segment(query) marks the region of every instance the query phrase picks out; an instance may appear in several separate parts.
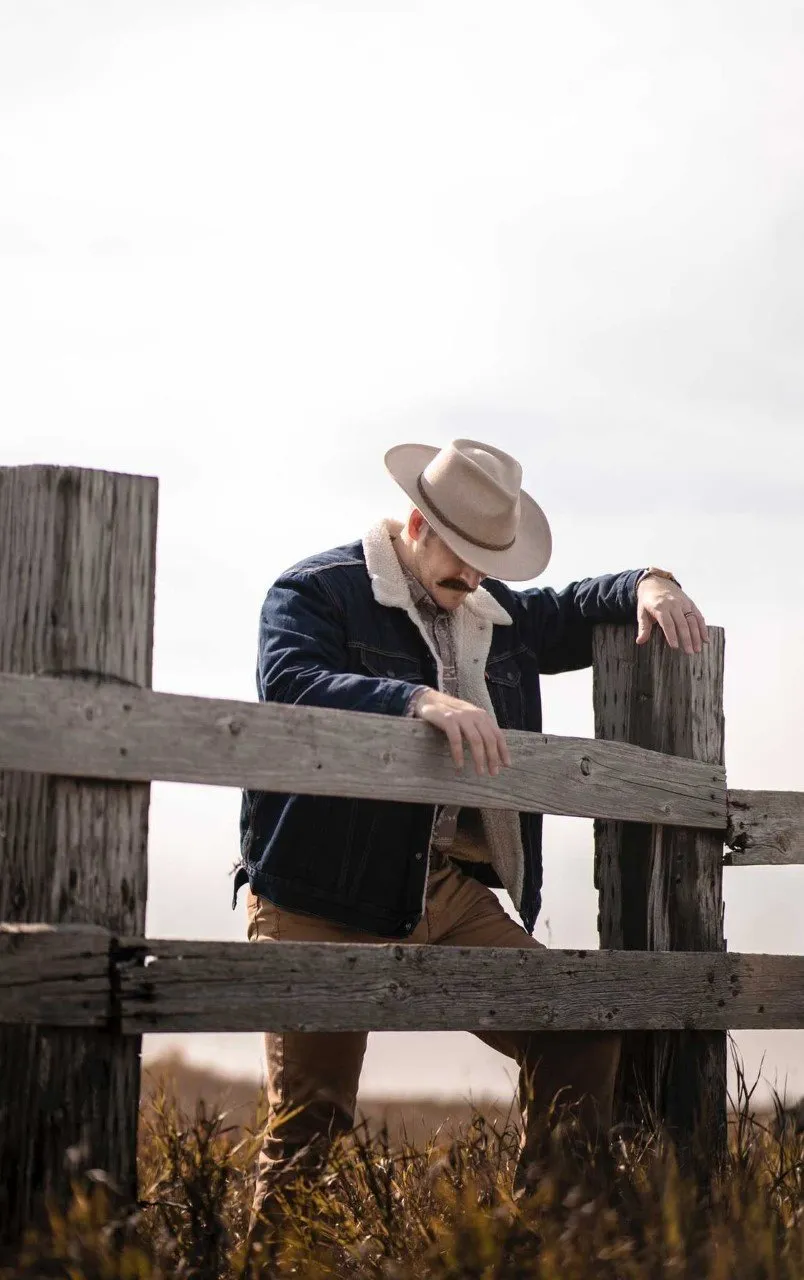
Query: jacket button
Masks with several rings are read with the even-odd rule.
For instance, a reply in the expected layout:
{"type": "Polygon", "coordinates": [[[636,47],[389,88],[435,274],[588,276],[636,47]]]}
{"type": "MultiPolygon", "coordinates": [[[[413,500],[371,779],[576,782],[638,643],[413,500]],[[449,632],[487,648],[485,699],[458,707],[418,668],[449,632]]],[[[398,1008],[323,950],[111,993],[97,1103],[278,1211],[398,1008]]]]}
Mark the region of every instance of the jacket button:
{"type": "Polygon", "coordinates": [[[412,931],[413,927],[413,922],[407,921],[409,922],[405,922],[404,928],[408,932],[412,931]]]}
{"type": "Polygon", "coordinates": [[[420,861],[424,858],[422,852],[416,852],[415,857],[416,861],[420,861]]]}

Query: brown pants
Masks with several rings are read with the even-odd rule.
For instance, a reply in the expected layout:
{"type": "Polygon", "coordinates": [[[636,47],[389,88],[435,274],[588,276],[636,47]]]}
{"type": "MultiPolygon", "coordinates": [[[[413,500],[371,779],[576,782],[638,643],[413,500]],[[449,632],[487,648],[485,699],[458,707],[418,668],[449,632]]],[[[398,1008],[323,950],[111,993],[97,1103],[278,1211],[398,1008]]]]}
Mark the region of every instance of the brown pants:
{"type": "MultiPolygon", "coordinates": [[[[359,1078],[367,1042],[366,1032],[265,1034],[269,1120],[259,1160],[252,1219],[268,1208],[266,1200],[287,1174],[316,1164],[332,1139],[353,1126],[359,1078]]],[[[520,1069],[519,1097],[523,1116],[523,1137],[516,1182],[522,1186],[538,1128],[559,1090],[560,1101],[575,1104],[586,1133],[594,1139],[600,1131],[610,1128],[614,1082],[621,1040],[616,1033],[498,1031],[477,1033],[482,1040],[518,1062],[520,1069]]],[[[430,876],[424,917],[406,942],[463,946],[540,947],[503,909],[494,894],[449,863],[430,876]]],[[[389,940],[316,917],[279,909],[268,901],[248,893],[248,936],[250,941],[385,942],[389,940]]]]}

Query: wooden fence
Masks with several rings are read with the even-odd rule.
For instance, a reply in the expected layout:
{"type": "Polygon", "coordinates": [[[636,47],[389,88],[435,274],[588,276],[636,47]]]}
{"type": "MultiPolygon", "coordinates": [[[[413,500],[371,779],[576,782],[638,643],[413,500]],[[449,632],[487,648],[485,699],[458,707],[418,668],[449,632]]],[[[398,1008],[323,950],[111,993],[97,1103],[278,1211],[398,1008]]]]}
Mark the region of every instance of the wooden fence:
{"type": "Polygon", "coordinates": [[[71,1162],[106,1168],[128,1194],[134,1195],[140,1042],[142,1032],[481,1028],[618,1029],[625,1032],[618,1104],[625,1115],[641,1090],[683,1144],[696,1135],[711,1153],[721,1147],[725,1130],[725,1030],[804,1026],[804,957],[728,954],[723,937],[722,865],[804,863],[804,797],[800,793],[728,791],[723,760],[723,632],[711,627],[712,643],[692,659],[671,651],[660,638],[637,650],[632,627],[597,627],[594,665],[595,740],[510,732],[513,766],[496,778],[457,775],[441,737],[419,722],[304,707],[272,706],[155,693],[150,689],[158,485],[154,479],[51,467],[0,469],[0,991],[0,1236],[13,1237],[47,1196],[65,1190],[71,1162]],[[306,793],[487,806],[595,818],[595,877],[600,896],[600,951],[542,951],[381,945],[287,944],[278,950],[233,943],[144,939],[149,783],[155,779],[306,793]]]}

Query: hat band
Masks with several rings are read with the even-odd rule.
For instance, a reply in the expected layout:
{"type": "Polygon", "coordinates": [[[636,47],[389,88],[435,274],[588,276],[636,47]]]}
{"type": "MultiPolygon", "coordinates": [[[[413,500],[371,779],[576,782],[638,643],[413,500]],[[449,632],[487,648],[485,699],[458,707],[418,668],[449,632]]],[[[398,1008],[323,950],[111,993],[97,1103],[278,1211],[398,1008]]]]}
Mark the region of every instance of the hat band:
{"type": "Polygon", "coordinates": [[[417,486],[419,493],[431,509],[438,520],[453,532],[480,549],[499,552],[505,551],[511,548],[516,540],[516,535],[509,542],[502,544],[485,542],[471,536],[460,527],[449,519],[440,509],[424,489],[422,481],[423,473],[417,478],[417,486]]]}

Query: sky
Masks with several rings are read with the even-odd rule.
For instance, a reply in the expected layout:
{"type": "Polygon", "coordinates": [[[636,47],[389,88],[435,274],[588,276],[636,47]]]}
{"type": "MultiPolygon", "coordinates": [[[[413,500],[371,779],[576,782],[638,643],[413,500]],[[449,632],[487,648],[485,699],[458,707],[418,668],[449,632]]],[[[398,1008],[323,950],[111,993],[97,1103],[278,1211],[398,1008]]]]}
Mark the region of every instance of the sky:
{"type": "MultiPolygon", "coordinates": [[[[726,629],[726,765],[732,788],[801,789],[802,502],[804,117],[804,9],[796,2],[609,0],[387,3],[208,0],[0,0],[0,464],[49,463],[158,475],[160,484],[154,687],[175,692],[253,700],[257,615],[266,590],[281,570],[309,553],[356,538],[377,519],[406,509],[381,460],[393,443],[475,437],[514,453],[553,528],[554,551],[544,584],[653,563],[671,568],[710,622],[726,629]]],[[[245,907],[230,911],[230,870],[237,857],[237,792],[157,783],[152,790],[148,932],[152,936],[243,938],[245,907]]],[[[363,1075],[363,1091],[478,1096],[509,1091],[512,1065],[463,1033],[373,1035],[363,1075]]],[[[725,869],[726,933],[730,950],[800,953],[804,947],[804,867],[725,869]]],[[[535,934],[559,947],[596,944],[591,822],[548,817],[545,826],[545,905],[535,934]]],[[[804,1094],[804,1031],[736,1035],[749,1072],[804,1094]]],[[[259,1036],[146,1037],[146,1055],[178,1043],[193,1059],[256,1078],[261,1069],[259,1036]]],[[[544,680],[546,731],[593,736],[590,672],[544,680]]]]}

